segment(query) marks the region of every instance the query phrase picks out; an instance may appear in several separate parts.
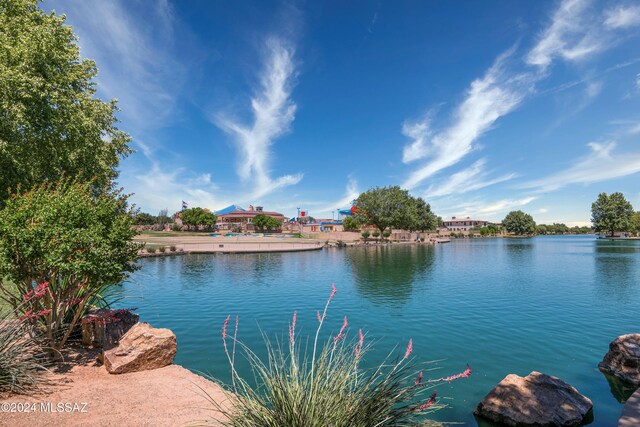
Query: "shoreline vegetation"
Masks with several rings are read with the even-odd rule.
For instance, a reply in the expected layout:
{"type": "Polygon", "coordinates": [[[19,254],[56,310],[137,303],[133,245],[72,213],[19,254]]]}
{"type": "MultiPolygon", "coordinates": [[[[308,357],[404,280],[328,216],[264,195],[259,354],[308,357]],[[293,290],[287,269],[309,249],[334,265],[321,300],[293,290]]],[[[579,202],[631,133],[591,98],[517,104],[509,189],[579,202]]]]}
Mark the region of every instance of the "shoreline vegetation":
{"type": "MultiPolygon", "coordinates": [[[[37,0],[4,0],[0,7],[0,102],[3,107],[0,121],[0,297],[4,304],[0,313],[0,390],[3,411],[0,423],[14,425],[76,425],[87,409],[87,424],[170,425],[195,420],[196,394],[186,393],[188,378],[202,391],[212,390],[209,412],[217,410],[231,418],[250,419],[251,426],[275,425],[252,420],[276,407],[275,420],[304,420],[311,413],[316,427],[337,408],[348,418],[330,421],[333,426],[410,425],[429,422],[426,416],[441,405],[435,392],[427,399],[422,372],[411,378],[402,366],[412,353],[412,339],[401,361],[382,366],[371,375],[359,370],[357,362],[366,349],[361,331],[351,348],[345,344],[346,317],[340,333],[316,354],[316,346],[329,304],[336,291],[334,286],[322,316],[318,311],[318,327],[312,353],[294,357],[301,348],[295,338],[295,311],[290,327],[290,352],[271,351],[272,360],[265,363],[246,352],[254,372],[259,371],[259,384],[244,383],[235,370],[236,336],[234,332],[231,352],[226,346],[234,381],[240,381],[240,412],[228,411],[229,394],[212,382],[206,382],[172,362],[177,350],[177,337],[168,329],[152,328],[145,322],[125,326],[123,317],[135,309],[112,309],[125,297],[122,285],[140,266],[139,257],[202,253],[313,251],[328,246],[360,245],[433,244],[472,234],[482,237],[526,237],[559,232],[561,224],[537,226],[532,216],[520,211],[509,212],[500,225],[483,221],[480,229],[458,228],[439,233],[444,221],[433,212],[428,202],[397,186],[373,187],[358,196],[340,225],[348,234],[305,234],[300,212],[296,221],[285,221],[285,215],[251,207],[251,219],[241,216],[225,224],[244,234],[251,231],[274,232],[271,236],[214,236],[191,233],[191,229],[217,231],[217,215],[205,207],[186,208],[170,217],[164,208],[157,217],[136,210],[124,189],[118,187],[119,163],[132,153],[131,136],[119,128],[117,99],[103,100],[98,97],[98,67],[93,60],[82,58],[77,36],[63,15],[42,10],[37,0]],[[99,350],[72,351],[90,330],[102,340],[99,350]],[[16,404],[35,401],[66,402],[73,406],[47,411],[16,404]],[[112,357],[131,368],[126,375],[111,371],[112,357]],[[262,390],[275,390],[271,398],[297,398],[293,407],[286,401],[268,401],[262,390]],[[138,231],[148,225],[159,228],[158,234],[138,231]],[[294,233],[288,236],[281,233],[287,227],[294,233]],[[40,392],[49,389],[46,399],[40,392]]],[[[601,193],[592,206],[593,229],[611,238],[640,232],[640,216],[621,193],[601,193]]],[[[472,375],[470,368],[457,375],[433,381],[447,382],[472,375]]],[[[227,339],[226,320],[222,339],[227,339]]]]}

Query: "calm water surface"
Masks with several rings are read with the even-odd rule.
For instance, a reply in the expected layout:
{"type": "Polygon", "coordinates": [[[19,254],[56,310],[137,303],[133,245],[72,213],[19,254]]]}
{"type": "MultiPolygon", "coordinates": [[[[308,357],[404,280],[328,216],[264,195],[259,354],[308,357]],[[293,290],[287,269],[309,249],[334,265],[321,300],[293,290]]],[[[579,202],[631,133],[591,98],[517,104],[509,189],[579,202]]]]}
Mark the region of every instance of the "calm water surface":
{"type": "Polygon", "coordinates": [[[271,336],[285,336],[293,309],[297,310],[302,334],[315,332],[317,310],[321,310],[333,282],[339,290],[328,315],[329,328],[337,330],[347,314],[351,328],[367,331],[367,339],[377,341],[372,359],[380,358],[398,345],[400,354],[411,337],[418,362],[435,361],[433,378],[460,372],[468,362],[474,371],[472,377],[436,387],[450,407],[435,414],[434,419],[478,425],[472,413],[476,404],[508,373],[523,375],[535,370],[560,377],[594,401],[594,426],[615,426],[622,409],[616,383],[612,387],[596,367],[615,337],[640,330],[640,241],[596,241],[593,236],[565,236],[524,239],[493,239],[461,240],[437,246],[400,246],[335,249],[303,253],[227,255],[197,255],[142,259],[142,268],[126,286],[132,298],[119,305],[137,307],[142,319],[157,327],[168,327],[176,333],[179,346],[176,363],[230,382],[229,368],[221,345],[220,328],[227,313],[240,316],[239,338],[259,352],[263,348],[261,330],[271,336]]]}

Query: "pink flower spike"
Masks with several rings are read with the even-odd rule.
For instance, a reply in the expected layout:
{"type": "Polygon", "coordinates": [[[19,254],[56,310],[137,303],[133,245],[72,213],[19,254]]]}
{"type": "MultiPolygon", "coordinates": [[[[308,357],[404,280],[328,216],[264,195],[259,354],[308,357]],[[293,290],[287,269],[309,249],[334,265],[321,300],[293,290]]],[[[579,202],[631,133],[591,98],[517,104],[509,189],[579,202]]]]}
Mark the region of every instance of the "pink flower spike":
{"type": "Polygon", "coordinates": [[[227,329],[230,318],[230,315],[228,315],[223,324],[222,331],[222,336],[223,340],[225,340],[227,336],[227,329]]]}
{"type": "Polygon", "coordinates": [[[435,390],[427,402],[414,408],[414,410],[420,411],[428,409],[429,407],[433,405],[436,401],[437,392],[435,390]]]}
{"type": "Polygon", "coordinates": [[[290,343],[293,344],[294,344],[295,340],[295,331],[297,316],[297,311],[294,311],[292,321],[291,327],[290,325],[289,329],[289,333],[290,343]]]}
{"type": "Polygon", "coordinates": [[[37,317],[41,316],[45,316],[51,313],[52,310],[50,309],[46,309],[41,311],[36,314],[37,317]]]}
{"type": "Polygon", "coordinates": [[[410,339],[404,356],[404,359],[407,359],[410,355],[412,352],[413,347],[412,343],[412,339],[410,339]]]}
{"type": "Polygon", "coordinates": [[[340,334],[341,336],[347,327],[348,325],[347,318],[345,315],[343,322],[343,324],[339,332],[339,336],[340,334]]]}
{"type": "Polygon", "coordinates": [[[423,373],[421,370],[415,381],[415,384],[416,386],[421,384],[423,377],[423,373]]]}
{"type": "Polygon", "coordinates": [[[335,288],[335,284],[332,284],[332,290],[330,296],[330,300],[334,297],[337,291],[336,286],[335,288]]]}
{"type": "Polygon", "coordinates": [[[322,317],[319,311],[317,311],[317,319],[319,323],[323,323],[322,322],[325,318],[324,314],[322,317]]]}
{"type": "Polygon", "coordinates": [[[362,329],[359,329],[359,344],[361,348],[363,345],[364,340],[364,336],[362,332],[362,329]]]}

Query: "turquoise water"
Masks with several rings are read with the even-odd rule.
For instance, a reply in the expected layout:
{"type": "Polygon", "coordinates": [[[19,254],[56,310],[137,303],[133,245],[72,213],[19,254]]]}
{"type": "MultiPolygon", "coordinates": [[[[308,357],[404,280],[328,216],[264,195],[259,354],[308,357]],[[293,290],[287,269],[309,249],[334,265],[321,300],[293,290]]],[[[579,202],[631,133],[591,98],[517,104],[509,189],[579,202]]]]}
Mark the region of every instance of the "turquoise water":
{"type": "Polygon", "coordinates": [[[435,414],[434,419],[478,425],[472,413],[476,404],[508,373],[525,375],[534,370],[561,377],[593,401],[595,426],[616,426],[622,407],[597,365],[607,351],[609,342],[619,335],[640,331],[640,241],[596,241],[593,236],[563,236],[526,239],[493,239],[459,240],[436,246],[412,246],[362,247],[295,253],[230,255],[192,255],[142,259],[142,268],[126,287],[133,298],[119,305],[137,307],[143,321],[175,331],[179,343],[176,362],[194,371],[206,372],[221,380],[230,381],[228,365],[222,348],[220,329],[227,314],[240,316],[239,339],[256,350],[262,350],[261,330],[271,336],[285,336],[293,310],[298,310],[298,324],[303,334],[315,332],[317,310],[321,310],[334,282],[338,290],[328,316],[328,327],[337,330],[346,314],[353,332],[361,327],[376,344],[373,359],[381,357],[398,345],[400,354],[411,337],[417,362],[435,361],[433,378],[461,372],[468,362],[474,371],[472,377],[436,387],[450,407],[435,414]]]}

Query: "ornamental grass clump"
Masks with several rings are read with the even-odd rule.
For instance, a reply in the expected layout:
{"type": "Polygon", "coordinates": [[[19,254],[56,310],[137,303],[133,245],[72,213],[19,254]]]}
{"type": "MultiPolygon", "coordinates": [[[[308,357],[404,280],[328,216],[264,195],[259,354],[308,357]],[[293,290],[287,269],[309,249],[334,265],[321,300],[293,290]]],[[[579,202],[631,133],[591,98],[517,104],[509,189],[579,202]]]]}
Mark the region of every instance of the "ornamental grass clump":
{"type": "Polygon", "coordinates": [[[0,311],[0,393],[25,393],[35,388],[44,381],[41,374],[46,371],[44,353],[41,347],[31,336],[31,324],[24,318],[18,318],[12,310],[0,311]]]}
{"type": "Polygon", "coordinates": [[[227,403],[209,399],[222,416],[214,421],[220,425],[238,427],[328,427],[417,426],[430,424],[427,416],[442,407],[433,388],[436,384],[470,376],[470,367],[460,374],[435,380],[424,380],[422,372],[415,372],[412,362],[413,343],[410,339],[405,352],[393,361],[391,355],[377,367],[366,369],[360,366],[370,348],[361,329],[354,338],[349,338],[348,322],[345,316],[338,332],[323,343],[319,343],[321,330],[326,321],[327,311],[337,289],[333,287],[322,313],[317,313],[318,325],[312,342],[302,347],[296,332],[297,312],[293,313],[287,342],[274,344],[266,338],[267,360],[261,359],[247,346],[237,341],[238,321],[236,316],[232,337],[228,332],[230,316],[226,318],[222,331],[224,349],[231,367],[232,383],[227,389],[227,403]],[[247,358],[252,368],[254,387],[236,371],[237,352],[247,358]]]}

